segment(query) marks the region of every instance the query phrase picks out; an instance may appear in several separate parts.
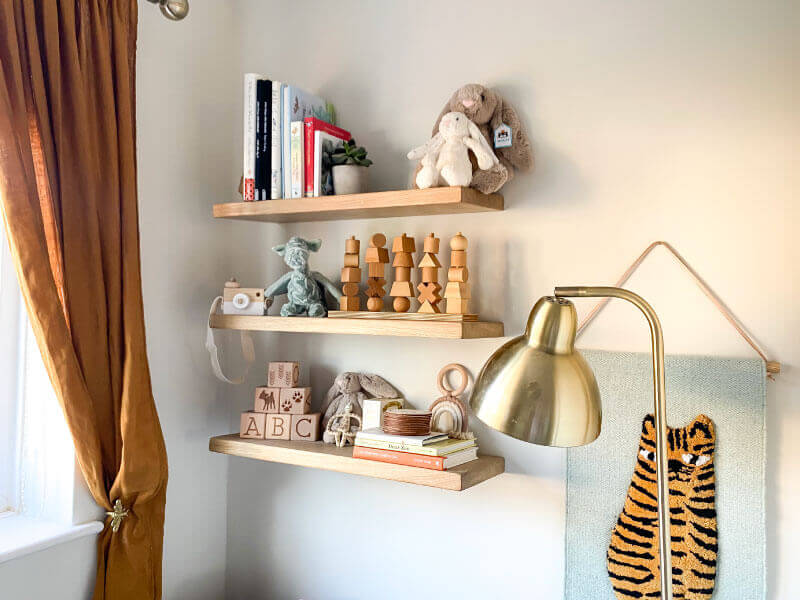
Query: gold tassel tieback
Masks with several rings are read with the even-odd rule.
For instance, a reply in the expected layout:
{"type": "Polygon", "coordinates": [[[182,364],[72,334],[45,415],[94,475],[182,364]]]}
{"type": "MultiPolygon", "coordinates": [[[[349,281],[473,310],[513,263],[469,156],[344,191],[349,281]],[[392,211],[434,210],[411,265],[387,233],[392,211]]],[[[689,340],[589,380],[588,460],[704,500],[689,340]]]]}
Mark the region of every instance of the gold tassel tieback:
{"type": "Polygon", "coordinates": [[[106,512],[107,516],[112,517],[111,524],[112,532],[116,533],[117,532],[124,517],[128,516],[129,510],[124,508],[119,498],[114,502],[113,511],[106,512]]]}

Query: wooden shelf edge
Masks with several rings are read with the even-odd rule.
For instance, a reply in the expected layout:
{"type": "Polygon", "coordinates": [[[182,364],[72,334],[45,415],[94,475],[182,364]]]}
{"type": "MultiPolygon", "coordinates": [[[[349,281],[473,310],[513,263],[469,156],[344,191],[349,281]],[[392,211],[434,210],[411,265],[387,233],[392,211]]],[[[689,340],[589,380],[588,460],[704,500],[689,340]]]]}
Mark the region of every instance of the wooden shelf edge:
{"type": "Polygon", "coordinates": [[[282,199],[254,202],[232,202],[213,205],[213,217],[218,218],[271,222],[306,222],[367,218],[381,218],[403,216],[422,216],[504,210],[504,200],[502,195],[497,193],[486,195],[471,188],[455,187],[420,189],[375,192],[360,194],[311,198],[282,199]]]}
{"type": "Polygon", "coordinates": [[[272,316],[223,315],[215,314],[210,317],[211,328],[256,331],[267,331],[291,333],[321,333],[411,337],[449,339],[473,339],[497,337],[504,337],[504,325],[500,322],[469,321],[463,322],[405,320],[383,319],[286,317],[272,316]]]}
{"type": "Polygon", "coordinates": [[[481,456],[476,460],[446,471],[438,471],[352,458],[352,447],[341,448],[320,442],[297,442],[277,440],[256,440],[240,438],[237,433],[209,438],[209,450],[213,452],[265,461],[327,470],[455,491],[463,491],[504,472],[504,458],[494,456],[481,456]]]}

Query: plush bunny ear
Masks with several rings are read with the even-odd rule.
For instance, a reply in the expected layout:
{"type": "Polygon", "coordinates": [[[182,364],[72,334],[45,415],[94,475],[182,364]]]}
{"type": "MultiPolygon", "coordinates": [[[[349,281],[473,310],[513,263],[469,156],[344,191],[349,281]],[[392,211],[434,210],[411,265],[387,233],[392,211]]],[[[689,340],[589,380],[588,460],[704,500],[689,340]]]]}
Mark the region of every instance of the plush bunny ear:
{"type": "Polygon", "coordinates": [[[370,394],[372,397],[381,398],[391,398],[399,396],[399,392],[389,383],[378,375],[365,373],[358,373],[359,381],[363,390],[370,394]]]}
{"type": "Polygon", "coordinates": [[[341,383],[341,375],[336,377],[333,384],[328,391],[324,400],[321,407],[321,413],[324,415],[327,411],[328,408],[334,399],[339,396],[342,392],[342,388],[341,383]]]}
{"type": "Polygon", "coordinates": [[[276,253],[281,256],[285,255],[286,244],[283,244],[272,247],[272,250],[276,253]]]}
{"type": "Polygon", "coordinates": [[[306,240],[306,244],[309,250],[313,252],[317,252],[320,248],[322,243],[322,239],[316,239],[314,240],[306,240]]]}
{"type": "Polygon", "coordinates": [[[498,163],[499,161],[478,127],[473,121],[468,120],[468,125],[470,137],[476,141],[487,155],[486,158],[491,159],[489,166],[485,167],[479,164],[480,168],[489,168],[493,165],[498,163]]]}

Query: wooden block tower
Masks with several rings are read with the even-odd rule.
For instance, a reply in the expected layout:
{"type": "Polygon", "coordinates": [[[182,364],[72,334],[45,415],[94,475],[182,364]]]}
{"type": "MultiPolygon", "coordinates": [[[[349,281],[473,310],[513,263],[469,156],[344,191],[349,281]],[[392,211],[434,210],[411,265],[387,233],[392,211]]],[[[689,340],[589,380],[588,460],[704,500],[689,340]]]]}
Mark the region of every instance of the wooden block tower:
{"type": "Polygon", "coordinates": [[[359,285],[361,278],[361,270],[359,266],[360,241],[355,238],[355,236],[351,236],[345,243],[344,266],[341,272],[342,289],[343,295],[340,300],[340,310],[345,311],[360,311],[359,285]]]}
{"type": "Polygon", "coordinates": [[[424,254],[418,265],[421,272],[421,282],[417,287],[420,293],[418,299],[421,304],[417,312],[424,313],[442,313],[439,304],[442,299],[440,294],[442,287],[438,282],[438,271],[441,265],[437,257],[439,250],[440,239],[435,237],[432,232],[424,239],[423,250],[424,254]]]}
{"type": "Polygon", "coordinates": [[[400,236],[394,238],[393,243],[392,250],[394,257],[392,265],[395,270],[395,279],[391,287],[390,296],[394,297],[393,305],[395,312],[399,312],[403,313],[408,311],[410,307],[410,302],[409,298],[415,297],[414,289],[411,280],[411,269],[413,266],[413,260],[412,253],[415,252],[415,241],[404,233],[400,236]]]}
{"type": "Polygon", "coordinates": [[[468,244],[467,239],[460,232],[450,240],[451,254],[450,268],[448,270],[448,281],[444,295],[446,299],[446,313],[451,314],[468,314],[468,302],[471,296],[468,280],[467,258],[466,251],[468,244]]]}
{"type": "Polygon", "coordinates": [[[366,292],[367,298],[367,310],[374,312],[382,311],[384,304],[383,298],[385,294],[385,266],[389,261],[389,257],[388,250],[384,247],[386,243],[386,236],[380,233],[375,233],[370,239],[365,258],[368,268],[367,288],[366,292]]]}

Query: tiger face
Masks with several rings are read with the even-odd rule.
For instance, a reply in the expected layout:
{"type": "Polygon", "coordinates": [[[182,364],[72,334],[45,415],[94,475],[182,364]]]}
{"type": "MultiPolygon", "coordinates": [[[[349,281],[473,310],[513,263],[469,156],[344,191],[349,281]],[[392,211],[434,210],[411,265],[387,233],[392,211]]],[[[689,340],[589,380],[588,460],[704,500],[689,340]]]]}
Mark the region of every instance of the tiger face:
{"type": "MultiPolygon", "coordinates": [[[[667,428],[667,453],[669,478],[671,489],[676,483],[682,487],[693,487],[699,474],[713,469],[715,442],[715,434],[713,422],[705,415],[698,415],[693,422],[683,428],[667,428]]],[[[640,440],[638,459],[651,468],[646,471],[655,472],[656,466],[655,457],[656,441],[655,422],[652,414],[644,418],[640,440]]]]}

